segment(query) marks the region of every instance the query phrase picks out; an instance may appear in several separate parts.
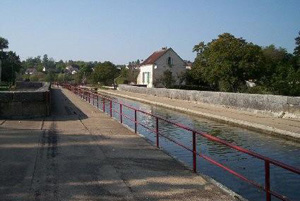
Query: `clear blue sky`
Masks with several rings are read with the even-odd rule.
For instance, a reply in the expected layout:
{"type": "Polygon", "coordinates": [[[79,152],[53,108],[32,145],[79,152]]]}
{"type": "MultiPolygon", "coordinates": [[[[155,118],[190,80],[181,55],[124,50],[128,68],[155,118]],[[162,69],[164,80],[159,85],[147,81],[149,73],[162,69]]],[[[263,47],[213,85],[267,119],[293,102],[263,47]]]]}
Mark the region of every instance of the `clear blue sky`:
{"type": "Polygon", "coordinates": [[[22,59],[33,56],[47,54],[57,60],[61,59],[66,60],[104,61],[108,60],[120,65],[136,59],[145,59],[154,51],[164,46],[171,47],[184,59],[194,60],[195,55],[192,51],[193,46],[201,41],[209,42],[220,34],[226,32],[231,33],[237,37],[241,37],[256,44],[263,46],[272,44],[286,48],[289,52],[293,52],[294,46],[294,39],[300,30],[300,0],[221,0],[217,1],[197,0],[193,1],[185,0],[100,0],[68,1],[50,0],[46,1],[32,0],[21,1],[15,0],[0,0],[0,36],[7,38],[10,44],[10,49],[17,52],[22,59]]]}

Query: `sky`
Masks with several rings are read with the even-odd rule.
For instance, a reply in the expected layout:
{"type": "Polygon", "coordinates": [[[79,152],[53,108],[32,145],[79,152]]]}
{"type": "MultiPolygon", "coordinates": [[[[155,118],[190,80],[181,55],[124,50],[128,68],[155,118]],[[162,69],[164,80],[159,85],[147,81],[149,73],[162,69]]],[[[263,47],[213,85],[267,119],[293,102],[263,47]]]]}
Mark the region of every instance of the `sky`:
{"type": "Polygon", "coordinates": [[[145,59],[153,52],[163,47],[172,47],[183,59],[193,61],[196,54],[192,52],[193,46],[202,41],[209,42],[225,32],[231,33],[236,37],[241,37],[260,46],[266,46],[272,44],[276,46],[286,48],[288,52],[292,53],[295,46],[295,38],[300,30],[300,0],[186,0],[63,0],[0,0],[0,36],[9,40],[9,49],[16,52],[22,60],[27,58],[46,54],[56,60],[110,61],[116,64],[124,64],[139,59],[145,59]]]}

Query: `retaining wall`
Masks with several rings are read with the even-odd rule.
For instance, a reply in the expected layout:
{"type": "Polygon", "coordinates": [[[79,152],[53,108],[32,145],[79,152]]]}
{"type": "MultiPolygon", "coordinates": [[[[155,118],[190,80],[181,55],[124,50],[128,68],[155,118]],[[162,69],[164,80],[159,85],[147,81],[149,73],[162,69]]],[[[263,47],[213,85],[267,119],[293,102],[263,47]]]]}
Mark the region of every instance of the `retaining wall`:
{"type": "Polygon", "coordinates": [[[43,87],[44,85],[48,85],[46,83],[42,82],[29,82],[17,81],[16,84],[16,88],[19,89],[37,89],[43,87]]]}
{"type": "Polygon", "coordinates": [[[138,87],[127,85],[119,85],[118,89],[123,91],[127,91],[131,92],[151,95],[161,97],[168,97],[166,98],[185,100],[204,103],[226,106],[238,109],[250,110],[261,111],[265,111],[270,112],[277,115],[285,115],[293,117],[300,117],[300,97],[294,97],[274,95],[251,94],[239,93],[215,92],[206,91],[184,90],[173,89],[157,88],[150,88],[138,87]]]}
{"type": "MultiPolygon", "coordinates": [[[[50,83],[40,83],[40,87],[34,90],[18,91],[8,91],[0,92],[0,118],[4,119],[9,118],[7,119],[21,118],[25,118],[42,117],[50,115],[50,83]]],[[[33,85],[38,86],[38,82],[33,85]]]]}

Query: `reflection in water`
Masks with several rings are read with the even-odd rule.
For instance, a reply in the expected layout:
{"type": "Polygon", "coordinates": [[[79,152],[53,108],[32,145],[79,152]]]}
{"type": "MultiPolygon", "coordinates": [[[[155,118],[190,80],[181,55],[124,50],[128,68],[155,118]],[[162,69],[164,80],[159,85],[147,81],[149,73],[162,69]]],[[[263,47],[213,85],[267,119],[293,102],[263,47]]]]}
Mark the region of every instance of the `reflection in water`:
{"type": "MultiPolygon", "coordinates": [[[[295,167],[300,167],[300,147],[299,143],[259,133],[197,117],[141,103],[120,98],[115,98],[116,101],[120,101],[139,109],[164,118],[173,122],[177,122],[188,126],[194,129],[203,131],[234,144],[274,159],[278,160],[295,167]]],[[[210,157],[234,170],[252,180],[264,185],[264,162],[246,154],[239,152],[224,145],[209,140],[198,135],[197,140],[197,148],[199,152],[210,157]]],[[[230,174],[220,168],[213,165],[201,158],[197,158],[197,165],[198,171],[215,179],[249,200],[265,200],[265,193],[259,191],[255,188],[230,174]]],[[[292,174],[285,170],[271,165],[271,189],[289,197],[292,201],[300,198],[300,175],[292,174]]],[[[181,129],[176,126],[160,120],[159,123],[159,132],[187,146],[191,147],[192,143],[192,137],[191,132],[181,129]]],[[[168,141],[161,138],[160,143],[163,149],[175,156],[190,166],[192,163],[192,153],[168,141]]],[[[156,125],[154,118],[138,112],[138,121],[154,130],[156,125]]],[[[155,143],[155,134],[138,125],[138,132],[145,136],[155,143]]],[[[123,106],[123,113],[134,119],[134,112],[123,106]]],[[[123,118],[123,122],[133,129],[135,125],[129,120],[123,118]]],[[[114,109],[118,111],[119,109],[118,105],[113,105],[114,109]]],[[[119,114],[114,114],[115,119],[119,119],[119,114]]],[[[103,108],[100,103],[99,108],[103,108]]],[[[109,108],[109,103],[106,107],[109,108]]]]}

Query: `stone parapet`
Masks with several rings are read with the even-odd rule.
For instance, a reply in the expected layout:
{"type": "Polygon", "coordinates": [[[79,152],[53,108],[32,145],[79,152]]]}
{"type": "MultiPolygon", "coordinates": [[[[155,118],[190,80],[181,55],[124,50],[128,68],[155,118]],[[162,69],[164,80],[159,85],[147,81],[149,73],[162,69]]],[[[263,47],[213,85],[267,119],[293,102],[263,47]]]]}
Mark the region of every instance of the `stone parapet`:
{"type": "Polygon", "coordinates": [[[31,85],[29,82],[27,86],[36,86],[37,88],[32,87],[31,89],[23,88],[26,85],[22,85],[22,89],[26,89],[27,90],[15,91],[8,91],[0,92],[0,118],[4,119],[25,118],[42,117],[50,115],[50,83],[35,83],[31,85]]]}
{"type": "Polygon", "coordinates": [[[274,95],[254,94],[238,93],[216,92],[206,91],[184,90],[175,89],[155,88],[151,88],[139,87],[127,85],[119,85],[118,89],[122,91],[127,91],[131,92],[151,95],[161,97],[167,97],[167,98],[184,100],[196,102],[206,103],[225,106],[226,107],[231,107],[237,109],[259,111],[272,113],[276,115],[300,118],[300,97],[294,97],[274,95]]]}

